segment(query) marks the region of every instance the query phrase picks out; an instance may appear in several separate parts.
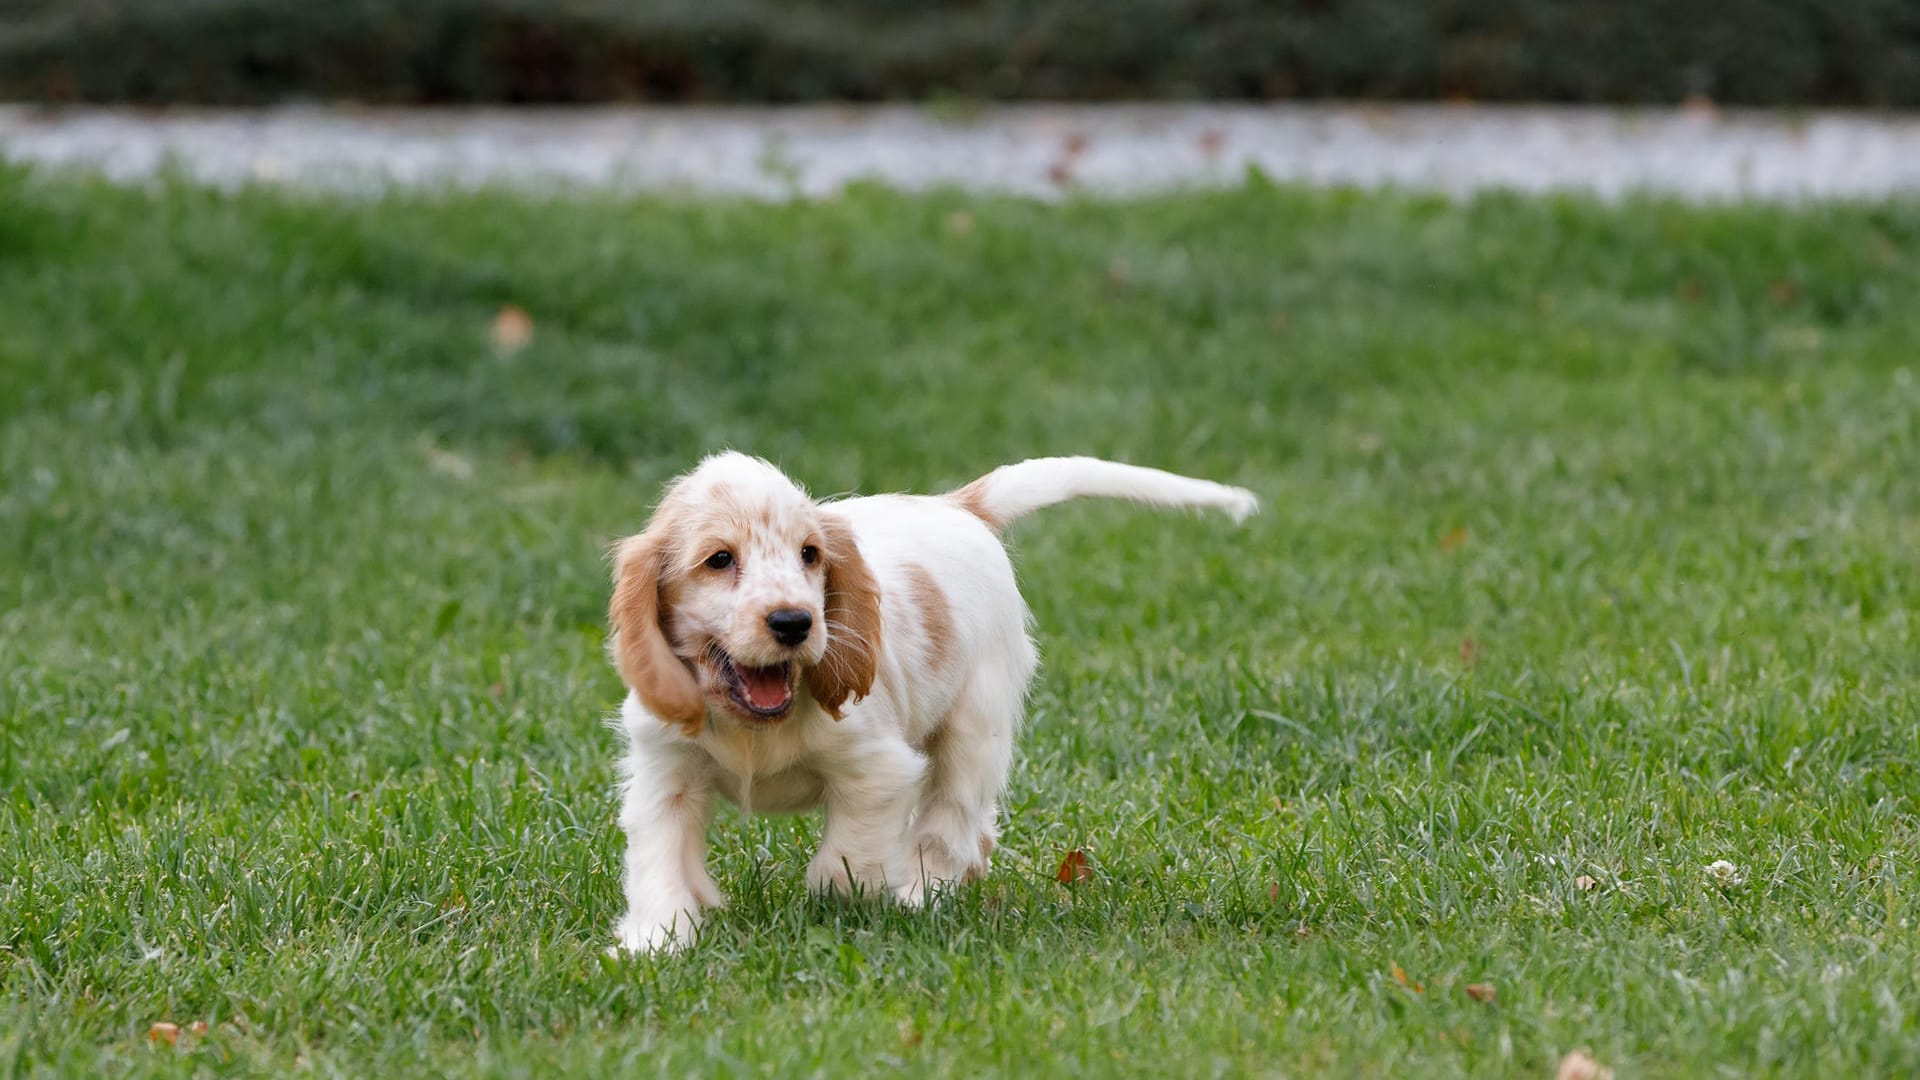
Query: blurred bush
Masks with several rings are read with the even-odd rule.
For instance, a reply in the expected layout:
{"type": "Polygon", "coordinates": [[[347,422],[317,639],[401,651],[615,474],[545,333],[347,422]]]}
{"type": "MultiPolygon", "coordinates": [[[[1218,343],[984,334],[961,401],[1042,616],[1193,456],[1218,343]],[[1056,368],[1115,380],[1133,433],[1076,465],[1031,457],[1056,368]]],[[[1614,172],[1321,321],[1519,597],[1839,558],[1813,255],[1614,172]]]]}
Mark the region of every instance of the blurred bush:
{"type": "Polygon", "coordinates": [[[1265,0],[882,0],[0,0],[0,97],[16,100],[241,103],[312,99],[402,102],[783,101],[909,98],[1080,99],[1452,98],[1594,102],[1672,102],[1698,94],[1726,103],[1920,105],[1920,3],[1915,0],[1265,0]]]}

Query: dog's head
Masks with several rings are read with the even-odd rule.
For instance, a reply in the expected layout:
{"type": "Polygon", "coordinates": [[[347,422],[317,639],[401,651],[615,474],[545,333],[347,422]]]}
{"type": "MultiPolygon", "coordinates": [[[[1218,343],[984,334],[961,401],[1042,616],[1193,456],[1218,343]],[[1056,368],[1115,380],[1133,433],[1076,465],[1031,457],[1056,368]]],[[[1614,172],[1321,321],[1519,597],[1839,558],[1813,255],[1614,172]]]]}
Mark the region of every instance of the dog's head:
{"type": "Polygon", "coordinates": [[[770,463],[735,453],[715,455],[669,486],[646,529],[616,547],[609,652],[625,683],[655,715],[696,735],[711,710],[754,724],[775,724],[791,715],[802,687],[835,719],[849,700],[869,693],[876,676],[880,628],[878,587],[843,517],[818,504],[770,463]]]}

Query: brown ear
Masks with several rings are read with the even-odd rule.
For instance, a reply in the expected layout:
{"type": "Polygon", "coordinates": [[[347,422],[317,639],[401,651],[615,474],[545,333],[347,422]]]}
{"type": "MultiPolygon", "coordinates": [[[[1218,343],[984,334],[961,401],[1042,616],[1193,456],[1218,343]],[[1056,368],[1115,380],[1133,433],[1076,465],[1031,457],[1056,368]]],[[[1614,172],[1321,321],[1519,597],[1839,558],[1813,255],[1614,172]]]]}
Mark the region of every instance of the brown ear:
{"type": "Polygon", "coordinates": [[[879,587],[867,563],[861,555],[848,522],[836,514],[822,513],[823,547],[827,560],[825,613],[828,643],[825,655],[807,672],[807,688],[823,709],[836,719],[843,717],[843,706],[850,697],[856,700],[870,693],[876,678],[881,636],[879,587]]]}
{"type": "Polygon", "coordinates": [[[699,734],[707,709],[691,670],[670,648],[662,621],[663,605],[659,580],[664,566],[666,530],[657,524],[641,534],[622,541],[615,555],[614,589],[609,607],[610,640],[608,650],[625,684],[636,693],[647,709],[661,720],[684,727],[690,737],[699,734]]]}

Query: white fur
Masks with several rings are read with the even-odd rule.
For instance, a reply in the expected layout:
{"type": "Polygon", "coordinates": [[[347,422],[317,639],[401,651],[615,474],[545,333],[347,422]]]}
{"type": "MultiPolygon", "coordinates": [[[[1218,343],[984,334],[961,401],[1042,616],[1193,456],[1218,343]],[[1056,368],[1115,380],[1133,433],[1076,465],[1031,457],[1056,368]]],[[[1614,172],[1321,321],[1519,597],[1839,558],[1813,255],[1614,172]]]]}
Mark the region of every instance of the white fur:
{"type": "MultiPolygon", "coordinates": [[[[703,633],[752,663],[777,663],[781,651],[755,636],[767,605],[823,610],[822,586],[798,562],[797,543],[822,513],[843,517],[879,587],[882,629],[873,691],[832,719],[800,688],[790,714],[775,724],[756,724],[712,699],[697,735],[652,716],[638,694],[629,692],[618,719],[627,739],[620,820],[627,837],[625,888],[628,911],[616,928],[616,951],[684,947],[696,937],[702,910],[725,902],[705,867],[705,836],[716,795],[756,814],[826,810],[823,840],[806,873],[809,886],[820,891],[882,893],[912,907],[941,887],[985,872],[1028,686],[1038,661],[1012,567],[996,531],[1033,509],[1088,494],[1162,505],[1215,507],[1241,519],[1258,505],[1250,492],[1152,470],[1084,458],[1040,459],[1007,466],[949,496],[883,495],[816,505],[772,465],[731,452],[709,458],[669,489],[668,500],[728,499],[751,511],[724,517],[755,522],[756,538],[743,543],[738,579],[683,588],[678,610],[661,614],[683,657],[693,656],[692,640],[703,633]],[[945,600],[947,641],[936,644],[936,622],[916,599],[929,577],[945,600]]],[[[802,664],[816,662],[833,628],[789,654],[802,664]]]]}

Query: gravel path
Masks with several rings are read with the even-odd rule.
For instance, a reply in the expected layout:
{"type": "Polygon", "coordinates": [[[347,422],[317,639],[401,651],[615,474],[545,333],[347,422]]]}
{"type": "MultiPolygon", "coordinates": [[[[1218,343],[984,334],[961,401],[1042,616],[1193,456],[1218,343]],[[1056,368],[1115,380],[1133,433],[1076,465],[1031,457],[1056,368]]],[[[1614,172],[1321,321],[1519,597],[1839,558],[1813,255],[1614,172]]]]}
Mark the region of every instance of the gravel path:
{"type": "Polygon", "coordinates": [[[1048,197],[1069,191],[1116,195],[1238,183],[1252,165],[1279,181],[1465,192],[1489,188],[1586,191],[1611,196],[1645,190],[1697,199],[1869,197],[1920,190],[1920,116],[1822,112],[1792,115],[1714,111],[1465,106],[1015,106],[952,115],[918,107],[684,108],[417,110],[290,108],[259,111],[46,109],[0,106],[0,157],[100,170],[118,179],[138,180],[170,166],[215,184],[258,180],[357,190],[388,184],[612,187],[620,190],[721,192],[759,197],[824,196],[860,179],[912,190],[944,185],[1048,197]]]}

